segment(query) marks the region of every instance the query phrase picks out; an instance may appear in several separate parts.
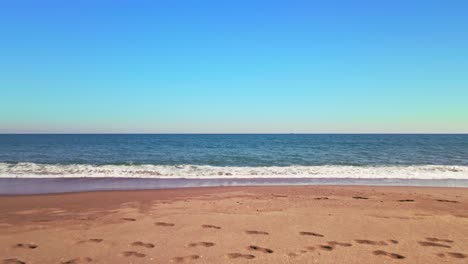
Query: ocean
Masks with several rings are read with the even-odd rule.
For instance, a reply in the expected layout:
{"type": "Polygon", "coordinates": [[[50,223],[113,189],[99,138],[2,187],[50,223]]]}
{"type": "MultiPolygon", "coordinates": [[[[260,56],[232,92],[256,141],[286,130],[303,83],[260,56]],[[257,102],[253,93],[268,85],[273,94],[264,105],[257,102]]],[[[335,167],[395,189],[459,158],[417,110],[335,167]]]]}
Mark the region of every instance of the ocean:
{"type": "Polygon", "coordinates": [[[74,134],[34,135],[5,135],[0,135],[0,180],[0,193],[5,193],[6,186],[14,179],[40,179],[39,183],[53,179],[73,178],[78,179],[112,179],[116,178],[129,179],[153,179],[153,186],[146,180],[145,186],[162,187],[183,181],[183,186],[206,185],[229,185],[238,181],[242,183],[295,183],[299,184],[320,183],[358,183],[412,185],[424,185],[424,180],[430,180],[437,185],[465,186],[468,179],[468,135],[390,134],[128,134],[74,134]]]}

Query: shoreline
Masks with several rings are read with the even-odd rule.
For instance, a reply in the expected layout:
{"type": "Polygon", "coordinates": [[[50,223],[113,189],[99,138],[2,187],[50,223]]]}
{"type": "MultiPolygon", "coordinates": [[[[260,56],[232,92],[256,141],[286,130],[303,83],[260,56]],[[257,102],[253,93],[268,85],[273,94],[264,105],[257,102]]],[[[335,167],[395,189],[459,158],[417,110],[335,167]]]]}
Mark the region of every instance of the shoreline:
{"type": "Polygon", "coordinates": [[[102,191],[118,191],[151,190],[209,187],[229,187],[268,186],[376,186],[390,187],[395,186],[420,187],[439,187],[462,188],[468,188],[468,180],[458,179],[385,179],[363,178],[359,179],[353,178],[253,178],[249,179],[243,178],[192,179],[179,178],[171,179],[135,178],[116,178],[110,177],[96,178],[92,177],[88,178],[0,178],[0,196],[28,195],[41,194],[70,193],[95,192],[102,191]]]}
{"type": "Polygon", "coordinates": [[[126,191],[109,191],[19,196],[0,196],[0,260],[14,259],[28,263],[269,263],[464,263],[468,256],[468,189],[437,187],[328,186],[232,186],[225,187],[191,188],[126,191]]]}

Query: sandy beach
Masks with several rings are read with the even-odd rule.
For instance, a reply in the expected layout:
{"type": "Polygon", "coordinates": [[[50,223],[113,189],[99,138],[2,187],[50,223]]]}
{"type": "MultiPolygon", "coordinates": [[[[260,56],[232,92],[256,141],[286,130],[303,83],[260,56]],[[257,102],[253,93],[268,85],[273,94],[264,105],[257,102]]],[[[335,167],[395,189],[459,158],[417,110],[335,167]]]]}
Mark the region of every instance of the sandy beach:
{"type": "Polygon", "coordinates": [[[232,187],[100,192],[21,196],[0,196],[0,262],[5,263],[360,263],[468,263],[468,188],[458,188],[320,186],[305,186],[297,187],[280,186],[276,187],[232,187]]]}

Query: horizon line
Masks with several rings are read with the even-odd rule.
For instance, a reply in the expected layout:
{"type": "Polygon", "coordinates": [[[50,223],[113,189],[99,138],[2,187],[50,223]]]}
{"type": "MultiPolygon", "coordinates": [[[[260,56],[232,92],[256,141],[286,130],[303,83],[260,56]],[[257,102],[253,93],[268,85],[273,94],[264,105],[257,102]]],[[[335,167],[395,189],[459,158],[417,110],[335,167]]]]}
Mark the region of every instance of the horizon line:
{"type": "Polygon", "coordinates": [[[391,132],[387,133],[379,132],[320,132],[301,133],[287,132],[270,133],[266,132],[244,133],[232,133],[228,132],[224,133],[189,133],[191,132],[183,133],[176,132],[172,133],[141,133],[137,132],[133,133],[123,133],[107,132],[85,133],[73,132],[57,133],[51,132],[53,133],[28,133],[30,132],[24,133],[20,132],[18,133],[0,133],[0,135],[468,135],[468,132],[391,132]]]}

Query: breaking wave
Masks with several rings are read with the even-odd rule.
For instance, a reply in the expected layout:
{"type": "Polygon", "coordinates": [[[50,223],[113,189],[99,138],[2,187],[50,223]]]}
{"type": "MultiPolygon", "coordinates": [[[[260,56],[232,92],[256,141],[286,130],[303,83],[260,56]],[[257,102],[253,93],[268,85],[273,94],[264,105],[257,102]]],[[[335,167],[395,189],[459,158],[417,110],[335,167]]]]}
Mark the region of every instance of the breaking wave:
{"type": "Polygon", "coordinates": [[[0,178],[72,178],[95,177],[140,178],[152,178],[167,179],[174,178],[197,179],[232,178],[349,178],[394,179],[468,179],[468,166],[426,165],[396,166],[358,166],[336,165],[304,166],[283,166],[249,167],[194,165],[105,165],[79,164],[45,164],[22,162],[18,163],[0,163],[0,178]]]}

